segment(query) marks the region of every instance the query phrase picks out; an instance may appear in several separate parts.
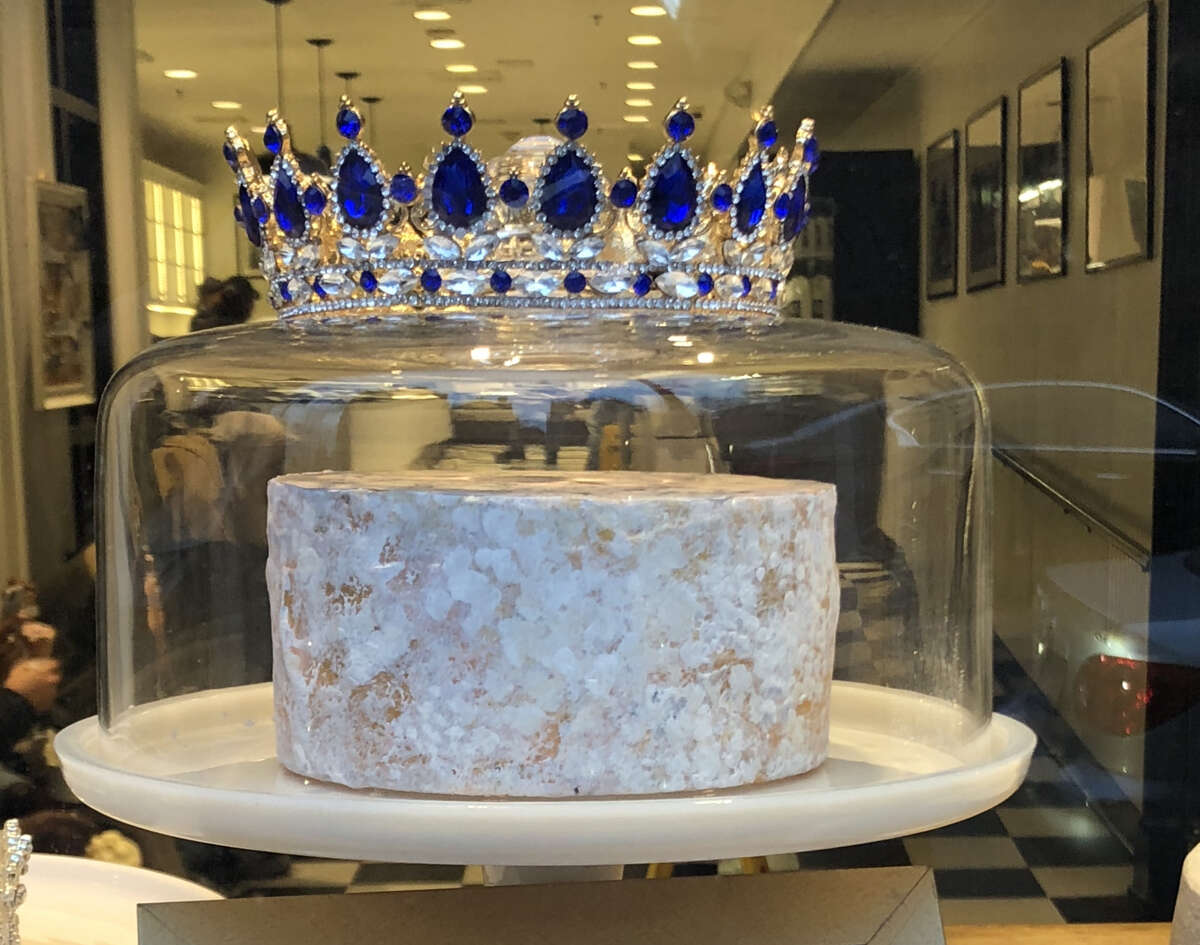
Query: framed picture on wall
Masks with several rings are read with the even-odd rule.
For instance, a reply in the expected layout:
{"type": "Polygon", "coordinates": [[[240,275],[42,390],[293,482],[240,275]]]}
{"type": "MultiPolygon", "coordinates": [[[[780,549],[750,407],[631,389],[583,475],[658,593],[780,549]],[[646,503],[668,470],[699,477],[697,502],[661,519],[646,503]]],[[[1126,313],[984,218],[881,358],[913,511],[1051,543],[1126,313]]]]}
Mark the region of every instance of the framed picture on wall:
{"type": "Polygon", "coordinates": [[[967,290],[972,291],[1004,283],[1006,189],[1007,99],[1002,96],[969,119],[966,128],[965,187],[967,238],[966,245],[966,274],[967,290]]]}
{"type": "Polygon", "coordinates": [[[92,403],[95,399],[91,258],[88,236],[88,193],[83,188],[40,180],[31,182],[31,205],[36,207],[31,233],[32,271],[37,274],[37,297],[30,309],[34,314],[32,330],[32,383],[35,406],[47,410],[92,403]]]}
{"type": "Polygon", "coordinates": [[[1086,66],[1087,178],[1086,271],[1094,272],[1149,258],[1152,254],[1153,208],[1152,164],[1153,160],[1155,41],[1154,6],[1145,3],[1088,47],[1086,66]]]}
{"type": "Polygon", "coordinates": [[[957,291],[958,197],[959,135],[956,129],[927,147],[926,165],[925,247],[926,251],[926,298],[933,299],[954,295],[957,291]]]}
{"type": "Polygon", "coordinates": [[[1022,282],[1062,276],[1066,271],[1066,245],[1068,226],[1068,76],[1066,60],[1061,58],[1056,64],[1024,82],[1018,92],[1017,205],[1017,279],[1022,282]]]}

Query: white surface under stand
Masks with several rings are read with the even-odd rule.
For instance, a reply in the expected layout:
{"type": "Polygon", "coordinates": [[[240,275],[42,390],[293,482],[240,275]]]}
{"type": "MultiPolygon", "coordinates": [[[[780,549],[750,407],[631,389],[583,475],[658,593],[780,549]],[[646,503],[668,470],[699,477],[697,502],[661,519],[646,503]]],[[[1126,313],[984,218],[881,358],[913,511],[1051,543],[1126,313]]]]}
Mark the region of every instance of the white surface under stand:
{"type": "Polygon", "coordinates": [[[817,771],[787,780],[732,790],[650,797],[543,800],[441,797],[354,790],[300,778],[283,769],[275,758],[271,684],[210,691],[149,704],[125,714],[111,734],[103,734],[96,717],[74,724],[59,735],[55,744],[69,785],[85,803],[117,819],[169,835],[217,844],[303,855],[398,862],[528,866],[576,866],[636,862],[680,862],[821,849],[868,842],[939,827],[984,812],[1008,797],[1023,781],[1037,739],[1025,725],[997,714],[983,730],[953,749],[933,748],[927,740],[895,734],[901,730],[949,732],[965,723],[962,711],[946,703],[901,690],[834,682],[830,757],[817,771]]]}

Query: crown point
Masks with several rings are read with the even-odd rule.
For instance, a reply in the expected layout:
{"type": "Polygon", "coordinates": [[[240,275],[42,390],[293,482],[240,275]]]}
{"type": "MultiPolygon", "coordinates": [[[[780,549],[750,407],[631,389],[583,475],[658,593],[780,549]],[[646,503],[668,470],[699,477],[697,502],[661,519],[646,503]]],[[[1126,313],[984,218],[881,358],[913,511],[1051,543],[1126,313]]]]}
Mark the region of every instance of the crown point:
{"type": "Polygon", "coordinates": [[[588,119],[586,114],[579,106],[579,97],[573,93],[566,100],[565,104],[556,117],[556,126],[560,133],[570,140],[575,140],[583,136],[588,128],[588,119]]]}
{"type": "Polygon", "coordinates": [[[263,145],[271,154],[278,154],[283,150],[284,142],[287,133],[285,124],[275,113],[274,117],[270,118],[263,134],[263,145]]]}
{"type": "Polygon", "coordinates": [[[340,100],[339,107],[336,115],[335,122],[338,132],[348,140],[355,140],[361,132],[363,123],[361,115],[348,96],[343,95],[340,100]]]}
{"type": "Polygon", "coordinates": [[[474,120],[472,111],[465,103],[465,99],[461,92],[457,90],[452,97],[450,106],[446,108],[442,115],[441,122],[443,129],[449,134],[456,138],[464,136],[471,130],[474,120]]]}
{"type": "Polygon", "coordinates": [[[685,98],[680,98],[667,117],[664,126],[668,137],[675,142],[682,142],[692,135],[695,129],[695,119],[687,110],[687,102],[685,98]]]}

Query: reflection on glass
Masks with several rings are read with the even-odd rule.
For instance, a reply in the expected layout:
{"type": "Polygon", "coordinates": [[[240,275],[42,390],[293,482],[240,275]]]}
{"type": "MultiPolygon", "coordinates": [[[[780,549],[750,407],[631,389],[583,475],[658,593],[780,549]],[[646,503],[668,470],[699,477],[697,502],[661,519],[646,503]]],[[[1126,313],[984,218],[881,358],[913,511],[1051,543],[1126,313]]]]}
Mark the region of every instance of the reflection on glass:
{"type": "Polygon", "coordinates": [[[1088,51],[1088,136],[1087,269],[1094,270],[1149,257],[1150,253],[1150,212],[1148,124],[1150,92],[1151,9],[1146,7],[1130,20],[1098,41],[1088,51]]]}
{"type": "Polygon", "coordinates": [[[1065,271],[1066,214],[1066,145],[1065,141],[1066,87],[1065,63],[1060,62],[1049,71],[1033,79],[1019,91],[1018,195],[1017,232],[1018,278],[1024,280],[1061,276],[1065,271]]]}
{"type": "Polygon", "coordinates": [[[1002,283],[1004,278],[1006,100],[1002,97],[967,124],[966,163],[967,241],[967,289],[977,289],[1002,283]]]}

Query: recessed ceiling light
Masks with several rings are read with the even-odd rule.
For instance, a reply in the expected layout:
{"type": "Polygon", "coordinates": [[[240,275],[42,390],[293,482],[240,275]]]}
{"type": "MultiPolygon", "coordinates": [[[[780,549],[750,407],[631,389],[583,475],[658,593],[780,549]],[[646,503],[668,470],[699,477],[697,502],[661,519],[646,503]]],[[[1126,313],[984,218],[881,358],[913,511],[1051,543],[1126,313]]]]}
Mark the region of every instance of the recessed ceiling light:
{"type": "Polygon", "coordinates": [[[647,116],[640,114],[630,114],[623,116],[623,120],[628,123],[647,123],[649,120],[647,116]]]}
{"type": "Polygon", "coordinates": [[[470,64],[449,64],[444,67],[447,72],[458,74],[468,74],[478,72],[477,66],[470,64]]]}
{"type": "Polygon", "coordinates": [[[633,91],[645,91],[654,90],[656,87],[654,83],[643,81],[631,81],[626,83],[626,89],[633,91]]]}
{"type": "Polygon", "coordinates": [[[656,46],[661,44],[661,40],[658,36],[647,34],[639,34],[627,37],[627,42],[632,45],[637,46],[656,46]]]}
{"type": "Polygon", "coordinates": [[[628,106],[636,108],[644,108],[651,107],[653,104],[652,100],[645,98],[627,98],[624,103],[628,106]]]}
{"type": "Polygon", "coordinates": [[[211,102],[211,106],[216,109],[223,110],[239,110],[243,107],[241,103],[235,101],[223,100],[215,100],[211,102]]]}
{"type": "Polygon", "coordinates": [[[488,90],[485,86],[478,84],[465,84],[458,86],[458,90],[465,94],[485,94],[488,90]]]}
{"type": "Polygon", "coordinates": [[[164,71],[164,76],[170,79],[185,80],[196,79],[198,74],[194,70],[188,69],[169,69],[164,71]]]}
{"type": "Polygon", "coordinates": [[[437,49],[461,49],[465,47],[465,43],[461,40],[456,38],[438,38],[430,41],[430,47],[437,49]]]}
{"type": "Polygon", "coordinates": [[[643,162],[645,159],[643,155],[636,153],[628,153],[626,156],[627,161],[632,163],[643,162]]]}
{"type": "Polygon", "coordinates": [[[658,68],[657,62],[651,61],[646,61],[631,61],[627,62],[627,67],[634,70],[653,70],[658,68]]]}
{"type": "Polygon", "coordinates": [[[250,127],[250,132],[254,134],[264,134],[266,130],[266,125],[256,125],[250,127]]]}
{"type": "Polygon", "coordinates": [[[414,10],[413,17],[421,21],[442,21],[450,19],[450,14],[444,10],[429,8],[414,10]]]}
{"type": "Polygon", "coordinates": [[[638,5],[630,8],[630,13],[636,16],[645,17],[658,17],[666,15],[666,11],[662,6],[656,5],[638,5]]]}

